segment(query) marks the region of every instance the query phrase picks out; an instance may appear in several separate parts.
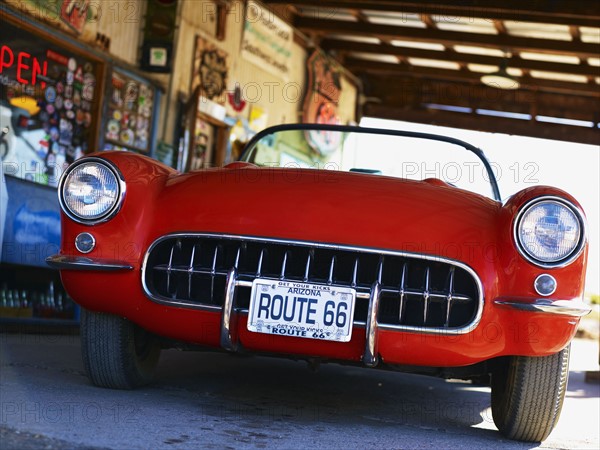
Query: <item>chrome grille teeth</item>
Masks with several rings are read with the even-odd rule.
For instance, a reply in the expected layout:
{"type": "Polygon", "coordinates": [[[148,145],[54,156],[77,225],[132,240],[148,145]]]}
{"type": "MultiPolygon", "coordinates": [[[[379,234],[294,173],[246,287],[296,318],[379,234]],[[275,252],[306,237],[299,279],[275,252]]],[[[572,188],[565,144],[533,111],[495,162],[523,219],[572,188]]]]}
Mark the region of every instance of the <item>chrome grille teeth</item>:
{"type": "Polygon", "coordinates": [[[359,257],[357,256],[354,263],[353,273],[352,278],[351,287],[353,287],[353,288],[357,286],[357,275],[359,267],[359,257]]]}
{"type": "Polygon", "coordinates": [[[310,269],[312,260],[314,256],[314,249],[311,248],[309,251],[303,280],[304,282],[308,282],[309,278],[310,269]]]}
{"type": "Polygon", "coordinates": [[[284,256],[281,269],[280,280],[284,280],[285,279],[285,275],[288,257],[288,251],[286,251],[284,255],[284,256]]]}
{"type": "Polygon", "coordinates": [[[256,278],[260,278],[262,275],[262,268],[265,250],[263,248],[260,253],[257,270],[256,273],[256,278]]]}
{"type": "Polygon", "coordinates": [[[405,291],[405,284],[407,269],[407,264],[406,261],[403,265],[402,270],[400,286],[399,291],[399,313],[398,317],[399,323],[402,323],[402,320],[404,312],[405,305],[404,301],[405,291]]]}
{"type": "Polygon", "coordinates": [[[429,304],[429,300],[430,292],[429,294],[430,284],[430,270],[429,266],[428,266],[425,271],[425,285],[423,293],[423,299],[424,303],[423,310],[423,325],[425,325],[427,321],[428,312],[429,304]]]}
{"type": "Polygon", "coordinates": [[[225,305],[232,310],[244,311],[248,306],[249,290],[255,278],[263,278],[350,287],[356,290],[355,324],[362,324],[366,322],[375,282],[378,295],[376,317],[378,325],[427,331],[429,329],[448,330],[464,329],[481,316],[481,284],[472,271],[457,263],[415,255],[390,252],[382,253],[372,250],[304,243],[268,242],[251,238],[185,235],[159,239],[150,249],[144,269],[143,281],[147,294],[154,300],[179,306],[220,308],[225,305]]]}
{"type": "Polygon", "coordinates": [[[192,248],[192,252],[188,269],[188,298],[192,298],[192,277],[194,272],[193,269],[194,259],[197,246],[195,244],[192,248]]]}
{"type": "Polygon", "coordinates": [[[333,280],[334,270],[336,258],[334,255],[331,259],[329,274],[327,282],[328,285],[332,285],[333,284],[333,280]]]}
{"type": "Polygon", "coordinates": [[[454,278],[455,268],[451,266],[449,273],[448,291],[446,309],[446,318],[444,326],[447,328],[449,327],[450,319],[450,314],[452,305],[454,285],[454,278]]]}

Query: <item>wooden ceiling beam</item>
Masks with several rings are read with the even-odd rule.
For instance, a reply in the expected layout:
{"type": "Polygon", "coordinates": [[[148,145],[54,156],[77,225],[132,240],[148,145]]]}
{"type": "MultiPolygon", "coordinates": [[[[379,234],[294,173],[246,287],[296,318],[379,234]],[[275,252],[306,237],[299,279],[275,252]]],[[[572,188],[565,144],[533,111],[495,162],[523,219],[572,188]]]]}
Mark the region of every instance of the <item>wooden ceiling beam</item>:
{"type": "Polygon", "coordinates": [[[386,38],[436,43],[448,46],[455,45],[471,45],[495,49],[499,48],[515,51],[527,51],[547,53],[555,53],[585,57],[596,57],[600,52],[600,44],[543,39],[537,39],[503,35],[493,35],[433,29],[426,29],[369,23],[360,23],[327,19],[317,19],[301,16],[294,18],[294,26],[301,31],[322,34],[351,34],[357,36],[382,36],[386,38]]]}
{"type": "MultiPolygon", "coordinates": [[[[597,27],[600,19],[600,2],[595,2],[583,0],[574,0],[567,2],[561,2],[553,0],[538,0],[534,2],[525,2],[521,0],[487,1],[474,0],[452,1],[427,0],[413,1],[385,1],[377,0],[368,2],[348,0],[343,1],[329,0],[302,0],[293,2],[296,6],[301,7],[326,8],[331,11],[337,9],[361,9],[385,12],[429,14],[450,20],[454,20],[458,17],[510,20],[524,22],[547,23],[593,27],[597,27]]],[[[288,4],[280,0],[262,0],[267,4],[288,4]]]]}
{"type": "Polygon", "coordinates": [[[495,89],[482,85],[474,85],[462,83],[427,80],[393,79],[377,76],[369,76],[363,79],[365,87],[365,96],[379,98],[383,104],[400,108],[416,108],[429,104],[443,105],[535,115],[539,114],[554,117],[594,122],[600,120],[596,98],[561,94],[518,90],[510,91],[495,89]]]}
{"type": "MultiPolygon", "coordinates": [[[[346,58],[344,66],[348,70],[356,75],[363,73],[385,74],[389,76],[406,76],[420,78],[448,80],[455,81],[470,82],[474,84],[481,84],[480,79],[482,74],[471,72],[467,73],[463,71],[431,68],[418,66],[409,66],[391,63],[371,61],[367,61],[357,58],[346,58]]],[[[529,78],[520,79],[522,89],[538,90],[550,92],[556,92],[570,94],[585,95],[600,98],[600,91],[597,85],[590,85],[586,83],[570,83],[568,82],[529,78]]]]}
{"type": "MultiPolygon", "coordinates": [[[[369,21],[367,17],[361,10],[356,9],[354,10],[350,10],[350,13],[360,22],[364,23],[368,23],[369,21]]],[[[381,43],[381,47],[392,47],[391,39],[381,36],[376,36],[381,43]]],[[[406,58],[402,55],[395,55],[398,62],[402,63],[406,63],[406,58]]],[[[341,53],[343,58],[345,56],[344,51],[337,54],[341,53]]]]}
{"type": "Polygon", "coordinates": [[[350,10],[350,13],[360,22],[368,22],[368,19],[360,9],[352,9],[354,10],[350,10]]]}
{"type": "Polygon", "coordinates": [[[532,121],[453,112],[436,110],[415,110],[398,108],[381,104],[367,103],[363,108],[363,116],[420,123],[498,133],[526,136],[596,145],[600,144],[600,129],[532,121]]]}
{"type": "Polygon", "coordinates": [[[444,104],[453,104],[461,100],[469,103],[462,106],[473,106],[480,102],[501,103],[530,104],[536,102],[543,106],[554,106],[567,109],[578,109],[590,112],[595,111],[600,116],[597,99],[592,96],[582,96],[574,94],[568,94],[550,93],[542,91],[519,90],[507,90],[497,89],[481,84],[474,84],[467,82],[412,78],[408,76],[391,78],[385,75],[367,74],[362,77],[365,82],[365,94],[369,96],[392,97],[399,91],[406,90],[418,95],[421,101],[444,104]]]}
{"type": "Polygon", "coordinates": [[[420,16],[421,20],[426,26],[426,27],[430,29],[434,29],[438,28],[436,23],[432,18],[430,14],[421,14],[420,16]]]}
{"type": "Polygon", "coordinates": [[[574,42],[581,42],[581,33],[579,29],[579,27],[572,25],[568,27],[570,28],[569,29],[570,33],[574,42]]]}
{"type": "Polygon", "coordinates": [[[353,52],[370,53],[378,55],[388,55],[450,61],[460,63],[469,63],[500,66],[503,62],[507,63],[508,67],[533,70],[589,76],[598,76],[598,68],[585,63],[580,65],[574,64],[548,62],[524,59],[514,56],[507,59],[500,57],[454,52],[418,49],[396,46],[390,46],[382,47],[377,44],[347,41],[336,39],[324,39],[321,43],[323,50],[333,50],[337,52],[353,52]]]}
{"type": "Polygon", "coordinates": [[[498,34],[504,35],[508,34],[506,27],[503,21],[501,20],[495,19],[494,21],[493,19],[493,24],[498,34]]]}

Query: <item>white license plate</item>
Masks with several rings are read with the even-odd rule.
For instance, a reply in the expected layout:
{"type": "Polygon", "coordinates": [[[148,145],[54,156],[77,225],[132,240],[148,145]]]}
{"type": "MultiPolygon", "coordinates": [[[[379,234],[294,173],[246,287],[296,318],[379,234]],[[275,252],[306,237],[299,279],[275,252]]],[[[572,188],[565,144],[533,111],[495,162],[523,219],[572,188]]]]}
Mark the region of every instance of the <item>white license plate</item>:
{"type": "Polygon", "coordinates": [[[260,333],[344,342],[350,341],[351,337],[356,293],[355,289],[343,287],[259,278],[254,280],[252,287],[247,327],[250,331],[260,333]]]}

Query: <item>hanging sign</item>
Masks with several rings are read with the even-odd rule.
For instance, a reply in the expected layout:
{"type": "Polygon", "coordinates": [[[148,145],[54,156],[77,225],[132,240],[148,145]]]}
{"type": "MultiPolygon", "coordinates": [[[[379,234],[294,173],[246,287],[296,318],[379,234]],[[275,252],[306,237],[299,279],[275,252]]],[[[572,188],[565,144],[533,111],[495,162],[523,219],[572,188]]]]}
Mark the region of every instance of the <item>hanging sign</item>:
{"type": "Polygon", "coordinates": [[[293,38],[293,30],[288,24],[254,1],[249,1],[246,8],[245,23],[241,48],[241,57],[276,76],[287,81],[289,76],[293,38]]]}

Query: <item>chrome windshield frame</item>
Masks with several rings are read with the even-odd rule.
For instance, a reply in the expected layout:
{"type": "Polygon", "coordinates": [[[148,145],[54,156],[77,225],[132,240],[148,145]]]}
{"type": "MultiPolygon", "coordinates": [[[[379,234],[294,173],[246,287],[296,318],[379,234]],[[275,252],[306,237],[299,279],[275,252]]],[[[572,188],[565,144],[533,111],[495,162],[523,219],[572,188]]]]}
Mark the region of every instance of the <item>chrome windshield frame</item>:
{"type": "Polygon", "coordinates": [[[284,124],[267,128],[256,134],[248,143],[238,161],[251,162],[250,158],[258,142],[266,136],[285,131],[292,131],[296,130],[303,131],[317,130],[326,131],[334,131],[348,133],[373,134],[424,139],[447,143],[461,147],[475,154],[482,162],[487,173],[495,201],[502,202],[497,180],[490,163],[481,149],[459,139],[437,134],[376,128],[354,126],[319,124],[284,124]]]}

